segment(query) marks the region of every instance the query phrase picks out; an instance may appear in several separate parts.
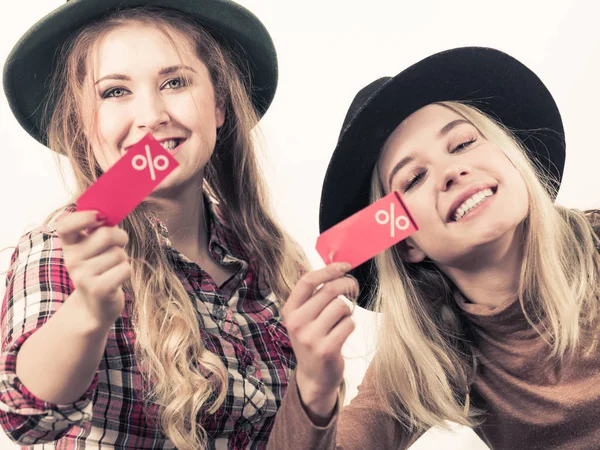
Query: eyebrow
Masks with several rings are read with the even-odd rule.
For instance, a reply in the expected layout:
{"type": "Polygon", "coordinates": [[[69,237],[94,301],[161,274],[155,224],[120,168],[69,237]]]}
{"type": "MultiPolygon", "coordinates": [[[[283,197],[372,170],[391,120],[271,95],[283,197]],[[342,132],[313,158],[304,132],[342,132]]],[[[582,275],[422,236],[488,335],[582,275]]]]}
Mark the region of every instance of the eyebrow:
{"type": "MultiPolygon", "coordinates": [[[[192,67],[185,65],[175,65],[167,67],[161,69],[158,74],[161,76],[168,75],[179,71],[186,70],[196,73],[196,72],[192,67]]],[[[106,80],[113,80],[130,81],[131,79],[129,76],[121,74],[109,74],[97,80],[95,83],[96,84],[106,80]]]]}
{"type": "Polygon", "coordinates": [[[438,138],[442,137],[449,133],[452,129],[459,125],[464,124],[470,124],[472,123],[465,119],[458,119],[453,121],[452,121],[445,125],[438,133],[438,138]]]}
{"type": "MultiPolygon", "coordinates": [[[[390,173],[388,180],[388,189],[391,190],[392,182],[394,177],[401,169],[414,160],[414,156],[412,153],[401,159],[396,165],[395,165],[390,173]]],[[[438,139],[446,135],[454,128],[459,125],[464,124],[470,124],[472,123],[465,119],[458,119],[450,122],[440,129],[437,135],[438,139]]]]}

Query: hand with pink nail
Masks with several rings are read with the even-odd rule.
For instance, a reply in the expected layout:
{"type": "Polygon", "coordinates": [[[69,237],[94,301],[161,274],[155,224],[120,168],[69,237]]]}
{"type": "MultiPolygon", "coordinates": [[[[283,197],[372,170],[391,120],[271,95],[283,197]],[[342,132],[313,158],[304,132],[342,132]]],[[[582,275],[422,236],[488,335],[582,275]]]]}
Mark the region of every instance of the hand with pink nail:
{"type": "Polygon", "coordinates": [[[129,279],[131,270],[127,255],[124,248],[128,242],[128,237],[125,231],[116,227],[103,226],[104,218],[101,213],[97,213],[93,211],[83,211],[69,214],[57,221],[56,230],[62,241],[65,265],[75,288],[76,303],[82,308],[83,313],[87,315],[87,319],[101,327],[110,326],[120,315],[124,306],[124,293],[121,285],[129,279]]]}

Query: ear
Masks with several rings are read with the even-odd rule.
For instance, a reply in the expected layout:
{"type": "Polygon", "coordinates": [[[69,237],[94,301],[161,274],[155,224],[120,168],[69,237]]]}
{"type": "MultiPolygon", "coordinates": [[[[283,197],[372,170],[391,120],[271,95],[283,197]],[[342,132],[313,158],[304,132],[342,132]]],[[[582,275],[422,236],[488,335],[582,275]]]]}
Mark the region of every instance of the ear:
{"type": "Polygon", "coordinates": [[[409,238],[399,244],[401,244],[400,250],[403,259],[408,262],[413,263],[418,263],[423,261],[427,256],[411,238],[409,238]]]}
{"type": "Polygon", "coordinates": [[[224,123],[225,117],[225,108],[223,104],[217,104],[215,107],[215,117],[216,127],[217,129],[221,127],[224,123]]]}

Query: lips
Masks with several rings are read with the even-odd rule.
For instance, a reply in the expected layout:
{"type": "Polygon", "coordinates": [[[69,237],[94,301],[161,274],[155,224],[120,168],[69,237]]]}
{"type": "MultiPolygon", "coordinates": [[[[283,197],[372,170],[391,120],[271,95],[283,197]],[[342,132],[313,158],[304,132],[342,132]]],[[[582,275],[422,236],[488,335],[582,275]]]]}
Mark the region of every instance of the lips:
{"type": "Polygon", "coordinates": [[[472,186],[463,191],[453,202],[450,208],[446,217],[446,222],[455,222],[454,218],[458,209],[459,209],[464,202],[468,200],[476,194],[487,189],[491,189],[494,195],[497,190],[497,184],[492,184],[488,183],[486,184],[480,184],[472,186]]]}

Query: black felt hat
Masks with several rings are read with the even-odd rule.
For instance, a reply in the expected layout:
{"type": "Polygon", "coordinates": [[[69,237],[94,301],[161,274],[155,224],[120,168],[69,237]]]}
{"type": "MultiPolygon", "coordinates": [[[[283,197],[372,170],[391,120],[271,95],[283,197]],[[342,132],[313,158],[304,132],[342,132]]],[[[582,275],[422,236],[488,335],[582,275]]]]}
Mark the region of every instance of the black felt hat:
{"type": "MultiPolygon", "coordinates": [[[[193,17],[219,41],[227,44],[242,56],[242,72],[247,73],[251,81],[251,99],[259,116],[264,114],[273,100],[278,80],[278,69],[276,52],[270,35],[259,19],[244,7],[229,0],[71,0],[46,16],[27,31],[11,51],[4,66],[3,85],[8,102],[15,116],[23,128],[37,140],[46,145],[46,140],[41,127],[46,121],[44,105],[49,81],[57,63],[58,51],[65,41],[84,26],[117,9],[149,6],[176,10],[193,17]]],[[[50,104],[47,113],[51,113],[53,109],[50,104]]]]}
{"type": "MultiPolygon", "coordinates": [[[[528,151],[531,158],[553,180],[551,194],[555,195],[560,185],[565,161],[565,144],[563,124],[555,101],[540,79],[531,70],[511,56],[492,48],[464,47],[437,53],[411,66],[394,77],[380,78],[359,91],[348,110],[337,145],[332,156],[325,176],[320,205],[320,232],[326,230],[369,205],[371,176],[385,141],[396,127],[412,113],[429,104],[442,101],[468,102],[512,130],[528,151]]],[[[376,270],[372,259],[351,271],[362,287],[358,305],[367,306],[373,294],[376,270]]]]}

